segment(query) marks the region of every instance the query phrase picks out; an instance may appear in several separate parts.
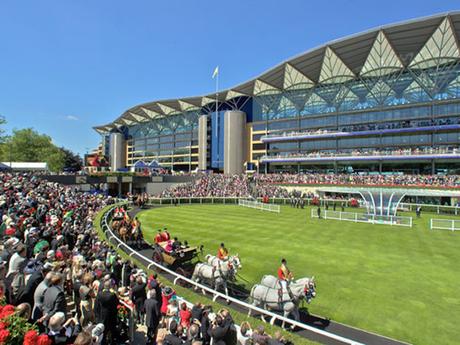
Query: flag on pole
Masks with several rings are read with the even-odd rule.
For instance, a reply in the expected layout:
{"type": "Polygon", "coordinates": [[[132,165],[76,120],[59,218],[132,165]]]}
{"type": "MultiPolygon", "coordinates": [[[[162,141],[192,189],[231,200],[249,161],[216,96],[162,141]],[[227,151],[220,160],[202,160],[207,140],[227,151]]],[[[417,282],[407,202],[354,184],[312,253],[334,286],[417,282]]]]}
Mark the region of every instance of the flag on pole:
{"type": "Polygon", "coordinates": [[[217,75],[218,77],[219,71],[219,66],[216,66],[212,75],[212,79],[214,79],[217,75]]]}

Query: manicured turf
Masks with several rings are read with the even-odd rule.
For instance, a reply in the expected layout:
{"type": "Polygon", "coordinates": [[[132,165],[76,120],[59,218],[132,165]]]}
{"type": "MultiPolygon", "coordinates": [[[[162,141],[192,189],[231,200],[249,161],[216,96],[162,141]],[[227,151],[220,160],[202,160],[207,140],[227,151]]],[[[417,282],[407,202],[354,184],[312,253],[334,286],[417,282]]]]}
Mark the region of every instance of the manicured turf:
{"type": "Polygon", "coordinates": [[[196,245],[203,244],[206,252],[215,253],[220,242],[224,241],[232,253],[239,253],[243,264],[241,275],[251,282],[258,282],[264,274],[275,274],[281,258],[285,257],[296,277],[315,275],[317,280],[318,296],[310,306],[310,312],[350,325],[416,344],[458,344],[460,337],[460,246],[460,232],[428,231],[429,218],[439,216],[425,213],[421,219],[415,219],[413,228],[314,219],[310,219],[310,209],[301,210],[283,206],[280,214],[272,213],[230,205],[193,205],[174,207],[162,207],[142,212],[139,216],[146,239],[152,241],[157,229],[166,225],[173,235],[196,245]]]}

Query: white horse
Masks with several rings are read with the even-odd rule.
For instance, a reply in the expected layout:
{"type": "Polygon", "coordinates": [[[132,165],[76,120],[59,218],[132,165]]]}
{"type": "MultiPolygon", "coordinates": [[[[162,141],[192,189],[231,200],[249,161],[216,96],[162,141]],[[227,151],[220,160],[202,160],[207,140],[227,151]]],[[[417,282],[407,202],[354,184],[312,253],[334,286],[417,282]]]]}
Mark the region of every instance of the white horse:
{"type": "MultiPolygon", "coordinates": [[[[220,287],[223,287],[225,293],[228,297],[228,292],[227,281],[233,279],[237,272],[237,268],[233,266],[231,262],[227,261],[226,264],[215,267],[207,263],[200,263],[196,264],[193,274],[191,279],[199,284],[202,281],[206,281],[210,283],[214,290],[219,290],[220,287]]],[[[218,297],[215,295],[214,300],[218,297]]],[[[197,288],[195,286],[195,291],[197,288]]]]}
{"type": "MultiPolygon", "coordinates": [[[[282,312],[284,317],[288,317],[291,313],[296,321],[300,320],[299,306],[300,300],[304,298],[306,293],[306,286],[296,285],[291,287],[292,299],[288,291],[283,291],[281,299],[277,288],[270,288],[256,283],[251,290],[250,297],[254,306],[264,309],[282,312]]],[[[251,310],[250,309],[247,316],[251,316],[251,310]]],[[[273,325],[275,318],[272,318],[271,323],[273,325]]],[[[282,327],[284,328],[285,323],[283,320],[282,327]]],[[[261,319],[265,321],[263,314],[261,319]]]]}
{"type": "Polygon", "coordinates": [[[216,256],[208,254],[205,258],[207,263],[215,267],[219,267],[217,266],[222,263],[226,264],[227,262],[231,262],[232,265],[238,269],[241,269],[242,267],[241,261],[238,255],[230,256],[226,259],[228,260],[222,260],[220,259],[216,256]]]}
{"type": "MultiPolygon", "coordinates": [[[[302,286],[306,288],[306,299],[308,304],[310,304],[312,299],[316,297],[316,284],[314,276],[310,278],[308,277],[300,278],[296,280],[291,281],[288,286],[292,290],[294,286],[302,286]]],[[[272,275],[263,276],[260,284],[267,287],[275,289],[280,289],[279,279],[272,275]]]]}

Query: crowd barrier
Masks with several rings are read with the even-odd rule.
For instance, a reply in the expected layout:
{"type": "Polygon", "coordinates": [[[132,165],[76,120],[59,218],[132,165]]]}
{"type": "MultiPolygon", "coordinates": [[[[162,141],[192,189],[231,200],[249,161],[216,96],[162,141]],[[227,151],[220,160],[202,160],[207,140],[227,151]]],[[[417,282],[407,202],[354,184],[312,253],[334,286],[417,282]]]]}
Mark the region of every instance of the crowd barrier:
{"type": "Polygon", "coordinates": [[[431,218],[430,221],[430,229],[433,230],[437,229],[444,230],[459,231],[460,229],[460,220],[440,219],[431,218]]]}
{"type": "Polygon", "coordinates": [[[343,221],[347,221],[367,223],[376,224],[401,226],[412,227],[412,217],[396,216],[377,215],[354,212],[348,212],[325,210],[321,210],[321,213],[319,215],[317,209],[311,209],[311,218],[320,218],[338,220],[343,221]]]}
{"type": "Polygon", "coordinates": [[[174,277],[174,285],[179,281],[185,282],[212,295],[214,302],[218,297],[229,302],[256,313],[262,314],[267,317],[271,318],[270,324],[274,324],[275,320],[283,321],[287,324],[308,331],[315,333],[317,335],[325,337],[334,340],[339,343],[354,345],[364,345],[361,343],[317,328],[316,328],[261,308],[252,305],[230,296],[224,294],[209,287],[196,282],[165,267],[144,256],[119,239],[113,232],[109,224],[110,218],[115,208],[113,207],[103,215],[101,226],[107,238],[107,240],[113,244],[115,243],[116,248],[122,250],[131,257],[137,257],[147,263],[147,269],[154,267],[161,272],[165,272],[174,277]]]}
{"type": "Polygon", "coordinates": [[[257,209],[264,211],[266,211],[280,213],[280,206],[275,204],[263,203],[263,202],[240,199],[238,201],[238,205],[240,206],[257,209]]]}

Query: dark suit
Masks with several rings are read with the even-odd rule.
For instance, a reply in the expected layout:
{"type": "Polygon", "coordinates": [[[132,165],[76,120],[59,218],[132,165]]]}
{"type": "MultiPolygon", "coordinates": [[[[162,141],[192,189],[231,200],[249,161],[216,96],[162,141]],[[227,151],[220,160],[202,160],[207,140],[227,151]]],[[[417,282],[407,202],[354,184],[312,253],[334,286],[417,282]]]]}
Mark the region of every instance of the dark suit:
{"type": "Polygon", "coordinates": [[[119,303],[118,297],[114,293],[107,289],[103,289],[98,295],[96,301],[96,316],[98,323],[103,323],[105,327],[104,336],[111,332],[113,337],[116,338],[117,336],[117,324],[118,318],[117,311],[117,307],[119,303]]]}
{"type": "Polygon", "coordinates": [[[233,319],[229,316],[224,319],[222,325],[218,326],[210,331],[213,341],[213,345],[231,345],[236,344],[236,333],[233,328],[233,319]]]}
{"type": "Polygon", "coordinates": [[[144,308],[146,315],[145,324],[148,328],[147,333],[147,344],[154,343],[156,338],[156,334],[158,326],[161,316],[160,309],[156,300],[156,299],[149,298],[145,300],[144,304],[144,308]]]}
{"type": "Polygon", "coordinates": [[[131,292],[131,298],[135,306],[137,320],[139,323],[142,321],[142,317],[141,317],[144,313],[144,303],[146,299],[146,284],[144,283],[140,284],[136,283],[131,292]]]}
{"type": "Polygon", "coordinates": [[[27,303],[32,306],[34,305],[34,293],[39,284],[43,281],[44,277],[43,276],[42,271],[36,271],[30,276],[26,285],[23,290],[22,290],[18,296],[17,302],[18,304],[23,303],[27,303]]]}
{"type": "Polygon", "coordinates": [[[43,305],[43,313],[48,315],[48,318],[55,314],[57,312],[62,312],[66,315],[66,304],[65,295],[63,289],[59,286],[54,285],[50,287],[45,291],[43,305]]]}
{"type": "Polygon", "coordinates": [[[171,334],[168,334],[164,339],[164,344],[169,345],[182,345],[183,343],[183,342],[180,338],[175,335],[171,334]]]}

